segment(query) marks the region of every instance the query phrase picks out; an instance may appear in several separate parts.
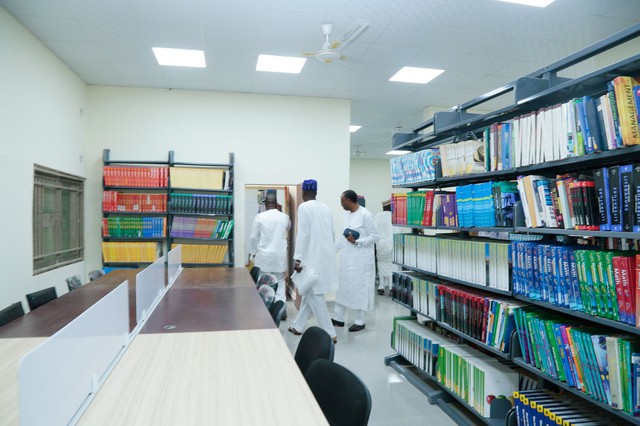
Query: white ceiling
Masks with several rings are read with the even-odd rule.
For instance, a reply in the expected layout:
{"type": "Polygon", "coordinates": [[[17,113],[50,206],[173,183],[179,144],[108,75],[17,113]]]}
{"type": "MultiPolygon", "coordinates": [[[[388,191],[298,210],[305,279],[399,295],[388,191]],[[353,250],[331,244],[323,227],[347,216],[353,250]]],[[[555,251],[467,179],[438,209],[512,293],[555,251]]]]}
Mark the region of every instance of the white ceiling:
{"type": "Polygon", "coordinates": [[[252,0],[230,1],[179,0],[0,0],[0,4],[28,29],[88,84],[240,92],[352,99],[351,123],[363,127],[351,136],[351,150],[367,151],[361,158],[382,159],[391,147],[391,137],[397,127],[406,132],[423,121],[423,109],[430,106],[450,107],[466,101],[538,69],[640,21],[640,0],[557,0],[545,9],[491,0],[252,0]],[[323,38],[320,25],[325,22],[334,23],[334,37],[340,37],[358,17],[370,21],[369,29],[343,51],[347,59],[329,65],[310,58],[299,75],[256,72],[255,67],[259,53],[295,56],[321,48],[323,38]],[[204,50],[208,66],[205,70],[158,66],[150,48],[155,46],[204,50]],[[392,82],[387,80],[403,66],[438,68],[446,71],[427,85],[392,82]]]}

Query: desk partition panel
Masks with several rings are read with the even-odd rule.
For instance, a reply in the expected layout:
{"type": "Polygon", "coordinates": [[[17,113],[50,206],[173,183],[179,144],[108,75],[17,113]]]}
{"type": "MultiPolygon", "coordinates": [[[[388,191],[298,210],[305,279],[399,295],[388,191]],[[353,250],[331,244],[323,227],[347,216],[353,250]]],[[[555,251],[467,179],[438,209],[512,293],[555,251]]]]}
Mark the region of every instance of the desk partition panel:
{"type": "Polygon", "coordinates": [[[143,321],[147,319],[155,306],[162,298],[165,288],[165,262],[166,256],[162,256],[152,264],[136,275],[136,316],[137,324],[136,329],[139,329],[143,321]]]}
{"type": "Polygon", "coordinates": [[[128,340],[129,322],[128,281],[125,281],[75,319],[21,359],[18,372],[20,425],[47,425],[68,424],[94,394],[106,378],[106,375],[124,352],[128,340]]]}
{"type": "Polygon", "coordinates": [[[168,287],[172,286],[175,281],[183,270],[182,265],[182,245],[180,244],[173,249],[168,252],[168,287]]]}

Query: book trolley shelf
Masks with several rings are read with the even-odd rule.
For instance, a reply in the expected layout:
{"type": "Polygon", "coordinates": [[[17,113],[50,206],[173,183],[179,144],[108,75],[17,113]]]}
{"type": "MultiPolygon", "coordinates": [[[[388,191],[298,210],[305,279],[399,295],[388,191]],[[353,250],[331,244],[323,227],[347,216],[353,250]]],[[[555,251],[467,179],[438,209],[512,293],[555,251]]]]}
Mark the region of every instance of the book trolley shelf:
{"type": "Polygon", "coordinates": [[[174,151],[169,151],[167,161],[143,161],[111,160],[109,148],[103,151],[104,178],[103,183],[103,219],[102,230],[104,266],[115,267],[129,266],[136,267],[150,263],[177,244],[183,244],[183,266],[219,266],[232,267],[234,263],[233,244],[234,207],[233,192],[234,154],[229,154],[229,163],[189,163],[176,161],[174,151]]]}
{"type": "MultiPolygon", "coordinates": [[[[640,24],[636,24],[587,48],[479,97],[446,111],[438,112],[431,118],[413,128],[410,133],[399,133],[393,136],[392,147],[416,152],[482,136],[485,129],[494,124],[506,121],[583,96],[600,97],[608,92],[607,84],[618,76],[640,76],[640,55],[636,55],[577,78],[563,78],[558,76],[558,72],[640,36],[640,24]],[[468,111],[500,96],[513,96],[508,106],[485,114],[475,114],[468,111]]],[[[576,173],[607,167],[640,162],[640,144],[563,159],[487,172],[444,177],[439,159],[434,161],[434,179],[401,183],[392,182],[394,187],[414,190],[451,188],[463,185],[493,181],[511,181],[523,175],[541,174],[547,176],[571,172],[576,173]]],[[[418,277],[445,286],[449,284],[510,301],[563,322],[570,321],[598,330],[605,334],[640,340],[640,328],[631,324],[577,310],[529,297],[514,291],[513,277],[509,279],[508,290],[492,288],[424,270],[396,255],[396,264],[401,267],[400,273],[417,273],[418,277]]],[[[400,300],[393,294],[394,301],[408,309],[413,317],[430,321],[474,347],[519,371],[525,370],[539,378],[548,388],[565,391],[588,403],[596,411],[602,412],[612,424],[640,424],[640,418],[618,409],[561,380],[554,378],[526,361],[517,330],[512,331],[508,352],[503,352],[400,300]]],[[[435,231],[434,239],[441,238],[439,231],[446,231],[448,239],[452,231],[464,239],[474,240],[472,234],[478,231],[503,233],[516,241],[529,241],[518,237],[532,236],[548,242],[555,237],[562,243],[581,241],[602,248],[605,240],[631,241],[637,246],[640,236],[640,232],[532,227],[525,226],[523,208],[520,202],[516,207],[512,227],[469,227],[434,225],[398,224],[393,226],[411,229],[411,235],[419,237],[423,230],[435,231]]],[[[385,359],[385,363],[398,371],[427,396],[430,403],[437,404],[459,424],[474,424],[469,419],[470,414],[483,423],[492,425],[515,424],[514,411],[502,406],[494,408],[492,403],[490,416],[482,416],[457,395],[398,353],[385,359]],[[461,405],[466,409],[462,412],[456,407],[461,405]],[[459,403],[454,407],[451,400],[459,403]]],[[[637,385],[633,383],[632,391],[637,392],[637,385]]],[[[631,381],[631,377],[620,377],[625,381],[631,381]]],[[[396,252],[405,248],[396,246],[396,252]]]]}

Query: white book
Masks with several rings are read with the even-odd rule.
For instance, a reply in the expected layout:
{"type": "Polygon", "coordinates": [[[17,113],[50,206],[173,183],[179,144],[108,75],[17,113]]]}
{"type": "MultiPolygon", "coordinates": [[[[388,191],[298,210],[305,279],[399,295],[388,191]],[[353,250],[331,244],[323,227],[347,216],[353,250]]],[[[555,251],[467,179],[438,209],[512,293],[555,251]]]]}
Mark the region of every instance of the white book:
{"type": "Polygon", "coordinates": [[[569,157],[569,154],[567,145],[568,131],[569,131],[567,115],[568,115],[568,107],[566,103],[562,103],[560,107],[561,111],[561,129],[559,137],[560,149],[560,159],[564,159],[569,157]]]}

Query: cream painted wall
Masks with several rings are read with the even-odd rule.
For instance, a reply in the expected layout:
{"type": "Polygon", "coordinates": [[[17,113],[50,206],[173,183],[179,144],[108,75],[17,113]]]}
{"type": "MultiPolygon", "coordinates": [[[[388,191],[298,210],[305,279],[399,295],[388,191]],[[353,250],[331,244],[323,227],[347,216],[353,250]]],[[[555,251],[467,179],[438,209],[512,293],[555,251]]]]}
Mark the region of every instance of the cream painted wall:
{"type": "Polygon", "coordinates": [[[406,189],[396,189],[392,188],[391,183],[389,160],[367,160],[351,159],[350,182],[350,187],[343,190],[352,189],[358,194],[365,196],[366,204],[366,208],[374,214],[382,211],[382,201],[390,199],[392,192],[406,192],[406,189]]]}
{"type": "Polygon", "coordinates": [[[328,204],[334,213],[337,224],[342,222],[342,210],[339,204],[340,192],[347,188],[349,180],[349,142],[350,104],[348,100],[194,91],[104,87],[89,87],[89,130],[86,154],[88,171],[86,204],[87,214],[87,268],[100,266],[101,170],[103,148],[110,148],[112,160],[166,160],[168,151],[175,150],[175,160],[184,162],[227,163],[230,151],[235,155],[235,250],[236,266],[242,266],[246,257],[243,242],[245,238],[244,184],[296,184],[313,177],[319,182],[318,199],[328,204]]]}
{"type": "Polygon", "coordinates": [[[3,204],[0,215],[0,233],[3,237],[3,242],[0,246],[0,268],[2,275],[0,286],[0,309],[17,301],[22,301],[24,309],[28,310],[25,294],[55,285],[58,295],[68,292],[65,277],[78,274],[86,281],[85,263],[81,262],[35,276],[32,275],[32,227],[33,167],[35,163],[80,176],[85,177],[84,146],[86,119],[79,111],[86,110],[86,85],[0,6],[0,55],[3,59],[0,68],[0,111],[1,122],[0,181],[3,185],[3,204]]]}

